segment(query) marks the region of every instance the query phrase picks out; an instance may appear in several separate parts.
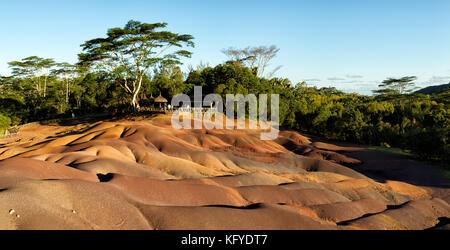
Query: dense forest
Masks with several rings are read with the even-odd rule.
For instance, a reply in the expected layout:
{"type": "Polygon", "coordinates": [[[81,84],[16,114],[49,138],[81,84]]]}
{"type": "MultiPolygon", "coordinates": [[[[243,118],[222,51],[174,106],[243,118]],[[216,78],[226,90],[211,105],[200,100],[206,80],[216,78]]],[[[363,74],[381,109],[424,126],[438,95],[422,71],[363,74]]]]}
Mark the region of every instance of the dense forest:
{"type": "Polygon", "coordinates": [[[280,94],[280,122],[283,127],[303,131],[328,138],[364,144],[397,147],[410,151],[423,159],[445,161],[450,160],[449,134],[450,130],[450,90],[430,95],[413,92],[415,77],[409,76],[398,79],[387,78],[374,93],[374,97],[352,93],[345,93],[332,87],[326,88],[309,87],[305,82],[294,84],[288,79],[274,77],[277,68],[269,72],[269,63],[280,51],[274,46],[249,47],[244,49],[229,48],[223,51],[229,58],[227,62],[213,67],[205,65],[190,67],[189,72],[182,72],[180,59],[191,55],[187,48],[194,46],[193,37],[185,34],[180,35],[166,31],[166,23],[148,24],[130,20],[124,28],[115,28],[108,30],[106,38],[95,38],[81,45],[83,52],[79,54],[79,62],[75,64],[56,62],[52,59],[33,56],[9,63],[12,72],[11,76],[0,77],[0,135],[10,127],[30,122],[107,112],[113,113],[128,112],[138,112],[151,95],[156,96],[160,94],[168,98],[180,93],[192,94],[193,86],[203,86],[204,92],[222,94],[280,94]]]}

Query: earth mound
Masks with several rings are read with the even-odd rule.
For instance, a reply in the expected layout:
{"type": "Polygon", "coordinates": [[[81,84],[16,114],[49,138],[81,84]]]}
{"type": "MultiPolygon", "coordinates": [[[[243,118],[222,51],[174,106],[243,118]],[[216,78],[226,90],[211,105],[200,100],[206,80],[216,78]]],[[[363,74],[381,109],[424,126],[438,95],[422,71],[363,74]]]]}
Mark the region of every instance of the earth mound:
{"type": "MultiPolygon", "coordinates": [[[[84,126],[66,127],[67,134],[58,127],[58,134],[52,134],[48,127],[36,125],[28,130],[34,130],[41,135],[48,129],[47,136],[20,139],[15,141],[10,138],[0,148],[0,229],[253,229],[427,229],[435,227],[450,217],[449,188],[436,189],[395,180],[377,181],[353,169],[364,168],[366,163],[349,153],[368,150],[360,147],[344,147],[321,142],[312,142],[311,138],[292,131],[282,131],[277,141],[261,141],[259,130],[175,130],[170,125],[170,117],[162,115],[150,120],[98,122],[84,126]]],[[[385,167],[389,169],[389,162],[385,162],[385,167]]]]}

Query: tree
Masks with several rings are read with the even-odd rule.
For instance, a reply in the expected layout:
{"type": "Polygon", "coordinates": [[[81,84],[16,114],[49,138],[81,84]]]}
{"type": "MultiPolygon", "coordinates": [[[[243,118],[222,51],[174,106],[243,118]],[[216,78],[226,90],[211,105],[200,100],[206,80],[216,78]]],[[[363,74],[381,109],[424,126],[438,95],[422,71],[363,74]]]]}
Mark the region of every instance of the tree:
{"type": "Polygon", "coordinates": [[[14,77],[9,77],[1,76],[0,74],[0,95],[8,94],[7,93],[11,90],[13,83],[12,83],[14,79],[12,78],[14,77]]]}
{"type": "Polygon", "coordinates": [[[107,34],[107,38],[98,38],[90,40],[81,45],[84,52],[79,55],[80,63],[95,64],[100,64],[119,77],[120,79],[119,83],[123,90],[131,96],[131,106],[135,111],[139,110],[138,96],[142,87],[142,82],[150,67],[162,62],[176,64],[180,64],[179,57],[191,57],[191,52],[184,50],[180,50],[169,53],[169,48],[188,46],[194,47],[193,38],[191,35],[183,34],[183,35],[172,33],[168,31],[158,31],[159,29],[166,28],[167,23],[159,23],[149,24],[131,20],[126,24],[124,28],[113,28],[108,30],[107,34]]]}
{"type": "Polygon", "coordinates": [[[377,94],[403,94],[411,92],[413,87],[414,87],[416,83],[412,82],[418,78],[415,76],[406,76],[408,77],[398,78],[387,78],[389,79],[383,81],[379,86],[381,89],[374,91],[377,94]]]}
{"type": "Polygon", "coordinates": [[[11,124],[11,119],[8,117],[1,114],[0,115],[0,135],[3,136],[8,128],[11,124]]]}
{"type": "Polygon", "coordinates": [[[59,76],[63,84],[65,91],[65,100],[67,105],[69,104],[70,88],[71,83],[74,78],[74,76],[77,72],[78,70],[76,65],[72,65],[64,62],[62,63],[55,64],[58,68],[52,71],[52,74],[59,76]]]}
{"type": "MultiPolygon", "coordinates": [[[[253,47],[248,47],[244,49],[240,49],[230,48],[222,50],[223,53],[230,58],[229,63],[240,65],[244,65],[252,69],[256,69],[257,73],[256,74],[257,77],[264,77],[265,73],[270,61],[275,58],[278,53],[281,50],[274,45],[269,47],[265,46],[253,47]]],[[[270,78],[282,67],[278,65],[273,71],[268,74],[268,78],[270,78]]]]}
{"type": "Polygon", "coordinates": [[[50,73],[50,69],[55,65],[54,59],[46,59],[35,56],[25,58],[20,61],[14,61],[8,63],[12,71],[13,76],[21,78],[29,78],[34,82],[37,93],[39,97],[46,97],[47,93],[47,86],[48,78],[50,73]],[[44,82],[42,87],[42,76],[44,82]]]}
{"type": "Polygon", "coordinates": [[[160,91],[157,93],[152,94],[159,94],[161,93],[168,97],[172,97],[183,92],[184,88],[184,76],[182,72],[180,67],[175,65],[162,65],[160,69],[159,68],[153,80],[154,87],[160,91]]]}
{"type": "Polygon", "coordinates": [[[214,93],[222,95],[229,94],[242,94],[246,95],[248,93],[260,93],[261,85],[259,80],[252,72],[249,68],[230,64],[222,64],[212,68],[205,68],[202,72],[194,71],[190,73],[185,82],[186,86],[203,86],[204,93],[214,93]]]}

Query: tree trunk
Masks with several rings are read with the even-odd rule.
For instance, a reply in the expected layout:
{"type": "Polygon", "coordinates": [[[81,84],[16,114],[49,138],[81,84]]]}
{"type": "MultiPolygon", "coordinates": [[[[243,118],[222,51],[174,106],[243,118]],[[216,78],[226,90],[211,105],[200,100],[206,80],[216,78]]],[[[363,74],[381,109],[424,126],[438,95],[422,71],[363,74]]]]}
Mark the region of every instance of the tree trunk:
{"type": "Polygon", "coordinates": [[[140,110],[140,106],[137,98],[139,94],[141,89],[143,76],[141,74],[138,84],[137,89],[135,89],[133,95],[132,99],[132,103],[131,103],[134,110],[134,112],[138,112],[140,110]]]}
{"type": "Polygon", "coordinates": [[[36,89],[39,97],[43,96],[42,95],[41,90],[41,83],[40,78],[36,84],[36,89]]]}
{"type": "Polygon", "coordinates": [[[77,104],[77,108],[80,108],[81,106],[81,102],[82,98],[81,100],[82,96],[75,96],[75,97],[77,104]]]}
{"type": "Polygon", "coordinates": [[[141,109],[140,108],[137,96],[138,94],[138,92],[135,92],[132,96],[132,100],[131,105],[133,109],[133,112],[137,112],[141,109]]]}
{"type": "Polygon", "coordinates": [[[47,83],[47,76],[45,76],[44,79],[44,83],[43,96],[45,99],[46,95],[47,83]]]}
{"type": "Polygon", "coordinates": [[[69,82],[70,81],[66,80],[66,104],[69,104],[69,82]]]}

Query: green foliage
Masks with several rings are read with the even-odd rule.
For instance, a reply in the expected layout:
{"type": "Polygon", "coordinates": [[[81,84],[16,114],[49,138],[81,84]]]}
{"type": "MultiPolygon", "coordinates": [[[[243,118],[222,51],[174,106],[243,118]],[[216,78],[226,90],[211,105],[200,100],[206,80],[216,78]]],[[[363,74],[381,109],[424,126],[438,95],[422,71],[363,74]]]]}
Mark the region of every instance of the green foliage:
{"type": "Polygon", "coordinates": [[[6,130],[11,124],[11,119],[8,117],[1,114],[0,115],[0,135],[4,135],[6,130]]]}
{"type": "MultiPolygon", "coordinates": [[[[182,34],[182,35],[163,30],[159,31],[167,27],[167,23],[159,23],[149,24],[131,20],[126,24],[124,28],[113,28],[108,30],[106,38],[98,38],[86,41],[82,46],[84,53],[79,54],[80,65],[96,65],[102,67],[107,71],[113,74],[117,78],[114,82],[118,84],[126,94],[130,95],[131,99],[130,103],[134,110],[138,111],[140,107],[138,97],[142,90],[143,80],[149,69],[159,64],[166,65],[173,65],[180,64],[179,57],[191,57],[191,52],[184,49],[168,52],[170,48],[180,48],[184,46],[194,46],[192,35],[182,34]]],[[[161,84],[165,84],[163,79],[159,79],[161,84]]]]}
{"type": "Polygon", "coordinates": [[[152,90],[152,94],[157,95],[161,94],[167,97],[172,97],[178,94],[182,94],[185,90],[184,77],[180,67],[172,65],[165,65],[155,76],[151,84],[154,88],[152,90]]]}
{"type": "Polygon", "coordinates": [[[238,65],[222,64],[224,65],[219,65],[214,68],[208,67],[201,71],[194,71],[189,74],[186,80],[186,84],[192,86],[203,86],[203,91],[206,93],[216,93],[224,96],[227,94],[238,94],[259,93],[260,81],[249,68],[243,67],[238,65]]]}
{"type": "Polygon", "coordinates": [[[409,130],[407,132],[405,135],[405,146],[413,151],[417,154],[422,158],[433,160],[440,160],[446,161],[450,160],[450,145],[449,141],[450,131],[449,127],[444,128],[434,127],[429,127],[427,128],[417,128],[409,130]]]}
{"type": "Polygon", "coordinates": [[[417,94],[400,94],[405,92],[414,78],[390,79],[384,82],[393,89],[386,90],[384,95],[372,97],[345,93],[332,88],[323,88],[307,87],[303,82],[294,87],[288,79],[269,79],[259,78],[248,68],[234,64],[227,64],[206,68],[200,71],[192,71],[186,81],[186,85],[201,85],[209,91],[224,95],[228,93],[280,94],[280,121],[282,126],[297,129],[328,138],[366,144],[389,146],[412,150],[421,158],[439,160],[447,159],[449,154],[448,143],[448,132],[450,125],[450,111],[447,92],[432,96],[417,94]]]}

